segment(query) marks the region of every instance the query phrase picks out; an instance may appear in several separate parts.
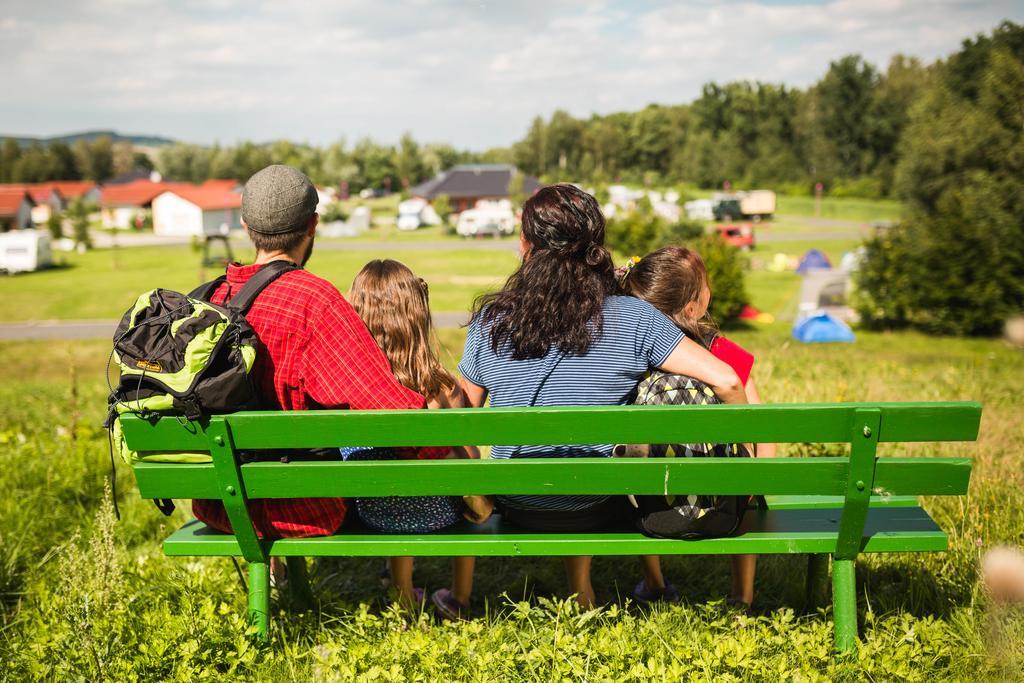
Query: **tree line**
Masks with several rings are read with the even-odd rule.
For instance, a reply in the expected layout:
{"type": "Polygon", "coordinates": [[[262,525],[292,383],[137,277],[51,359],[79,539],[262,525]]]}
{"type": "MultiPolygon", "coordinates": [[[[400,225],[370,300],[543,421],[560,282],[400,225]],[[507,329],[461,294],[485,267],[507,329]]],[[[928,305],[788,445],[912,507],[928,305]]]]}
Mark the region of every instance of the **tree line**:
{"type": "Polygon", "coordinates": [[[60,141],[45,145],[34,143],[24,148],[14,138],[5,138],[0,146],[0,183],[32,183],[53,180],[89,180],[101,182],[116,176],[142,169],[152,170],[155,165],[147,154],[127,142],[115,142],[108,136],[100,136],[92,140],[81,139],[70,145],[60,141]]]}

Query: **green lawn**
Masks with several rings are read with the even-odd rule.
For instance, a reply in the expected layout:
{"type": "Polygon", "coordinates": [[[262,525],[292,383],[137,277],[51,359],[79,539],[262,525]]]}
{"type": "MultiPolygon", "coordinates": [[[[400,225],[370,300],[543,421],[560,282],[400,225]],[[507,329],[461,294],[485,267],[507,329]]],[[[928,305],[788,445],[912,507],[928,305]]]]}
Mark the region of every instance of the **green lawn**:
{"type": "MultiPolygon", "coordinates": [[[[877,200],[854,198],[841,198],[825,197],[821,199],[820,218],[868,222],[879,220],[895,220],[901,217],[902,205],[896,200],[877,200]]],[[[777,200],[777,213],[780,217],[789,216],[815,216],[815,198],[807,196],[778,195],[777,200]]]]}
{"type": "MultiPolygon", "coordinates": [[[[120,317],[140,293],[157,286],[187,292],[204,278],[211,279],[217,274],[210,268],[200,275],[199,256],[187,247],[141,247],[116,251],[110,250],[94,250],[83,255],[73,254],[62,255],[65,267],[0,279],[0,321],[63,319],[107,319],[120,317]]],[[[517,253],[510,251],[457,249],[407,251],[382,243],[379,249],[319,249],[307,266],[315,273],[332,281],[343,291],[347,290],[354,276],[368,260],[375,258],[393,258],[401,261],[429,282],[433,311],[467,311],[477,294],[500,284],[518,261],[517,253]]],[[[252,260],[252,252],[235,254],[238,259],[252,260]]]]}
{"type": "MultiPolygon", "coordinates": [[[[99,426],[107,391],[102,376],[108,342],[0,343],[0,490],[0,680],[194,680],[424,679],[525,680],[574,678],[688,680],[1005,680],[1017,677],[1024,662],[1024,614],[990,605],[977,580],[979,554],[998,543],[1024,543],[1023,431],[1024,356],[995,341],[928,338],[920,335],[860,333],[852,345],[801,345],[790,341],[784,325],[736,332],[733,336],[756,354],[755,375],[767,401],[981,400],[985,410],[978,444],[885,446],[881,454],[969,455],[976,463],[969,497],[961,499],[928,498],[924,504],[951,536],[949,553],[872,556],[857,565],[863,642],[859,659],[835,658],[831,651],[831,621],[825,614],[800,612],[804,563],[800,557],[772,556],[759,561],[755,617],[735,621],[708,606],[728,593],[728,561],[723,558],[666,558],[665,573],[683,592],[685,603],[644,614],[625,604],[640,572],[627,558],[596,558],[594,573],[601,609],[581,615],[564,597],[564,581],[558,560],[485,558],[478,562],[475,606],[482,618],[463,625],[437,626],[425,620],[411,627],[390,609],[376,578],[381,562],[371,559],[323,560],[311,565],[321,603],[315,612],[293,613],[275,599],[275,629],[270,646],[253,646],[244,633],[245,596],[229,560],[163,557],[158,542],[187,516],[183,505],[169,521],[136,495],[130,470],[119,465],[118,490],[122,520],[115,524],[103,507],[103,482],[109,470],[106,438],[99,426]]],[[[441,559],[417,560],[416,581],[431,590],[448,582],[448,563],[441,559]]],[[[448,364],[457,361],[464,331],[440,331],[448,364]]],[[[794,445],[786,453],[821,453],[816,446],[794,445]]]]}

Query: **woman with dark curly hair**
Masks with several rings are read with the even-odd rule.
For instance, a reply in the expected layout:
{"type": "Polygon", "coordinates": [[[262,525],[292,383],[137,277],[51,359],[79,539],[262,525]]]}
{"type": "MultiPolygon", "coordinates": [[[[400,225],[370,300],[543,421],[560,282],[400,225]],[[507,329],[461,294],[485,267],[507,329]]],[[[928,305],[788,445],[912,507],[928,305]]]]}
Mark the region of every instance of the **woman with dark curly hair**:
{"type": "MultiPolygon", "coordinates": [[[[520,249],[523,261],[500,291],[480,297],[476,302],[459,368],[470,404],[481,407],[489,395],[491,407],[625,405],[644,374],[653,367],[693,377],[709,385],[724,403],[746,403],[742,384],[733,369],[683,334],[675,324],[646,301],[619,295],[611,255],[604,245],[605,222],[595,198],[572,185],[560,184],[542,188],[524,205],[520,249]]],[[[531,530],[580,531],[600,529],[625,515],[621,497],[595,496],[503,496],[498,499],[504,518],[531,530]]],[[[581,446],[493,446],[491,458],[611,456],[612,444],[581,446]]],[[[564,558],[571,591],[585,607],[593,604],[589,557],[564,558]]],[[[650,590],[664,590],[665,582],[656,565],[645,565],[645,583],[650,590]]]]}

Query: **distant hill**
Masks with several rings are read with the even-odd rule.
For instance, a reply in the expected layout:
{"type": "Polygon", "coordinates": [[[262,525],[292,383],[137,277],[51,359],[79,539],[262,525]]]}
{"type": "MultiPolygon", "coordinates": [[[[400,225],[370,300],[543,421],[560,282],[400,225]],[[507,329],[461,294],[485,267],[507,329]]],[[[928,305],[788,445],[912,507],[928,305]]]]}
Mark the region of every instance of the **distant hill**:
{"type": "Polygon", "coordinates": [[[137,146],[157,147],[176,143],[173,139],[151,135],[125,135],[112,131],[104,131],[86,131],[51,137],[28,137],[22,136],[0,135],[0,138],[11,138],[17,141],[23,147],[34,144],[47,145],[58,142],[62,142],[70,145],[80,140],[90,141],[103,136],[109,137],[115,142],[128,142],[137,146]]]}

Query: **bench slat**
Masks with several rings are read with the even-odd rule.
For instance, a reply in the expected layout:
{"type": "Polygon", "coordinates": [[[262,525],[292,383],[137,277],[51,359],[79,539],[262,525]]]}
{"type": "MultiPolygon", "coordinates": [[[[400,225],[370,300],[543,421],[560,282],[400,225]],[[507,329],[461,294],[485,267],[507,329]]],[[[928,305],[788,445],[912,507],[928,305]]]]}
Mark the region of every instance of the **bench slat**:
{"type": "MultiPolygon", "coordinates": [[[[494,445],[503,444],[537,445],[557,444],[698,442],[702,441],[780,443],[805,442],[848,442],[851,438],[854,412],[859,408],[880,408],[882,415],[880,442],[933,441],[975,441],[980,423],[981,405],[975,402],[934,402],[922,403],[721,405],[717,406],[639,406],[469,409],[424,411],[361,411],[245,412],[215,418],[228,420],[237,449],[306,448],[340,446],[442,446],[456,444],[494,445]]],[[[123,430],[132,449],[142,451],[208,451],[206,436],[195,424],[181,425],[172,418],[151,423],[131,415],[123,417],[123,430]]]]}
{"type": "MultiPolygon", "coordinates": [[[[740,535],[728,538],[691,541],[652,539],[625,528],[620,531],[563,534],[530,532],[511,528],[496,517],[483,526],[462,525],[454,530],[423,535],[379,534],[356,530],[330,537],[307,539],[285,539],[274,541],[269,549],[271,556],[461,556],[631,555],[648,554],[669,555],[750,553],[761,554],[826,553],[836,550],[840,513],[838,508],[749,512],[740,535]]],[[[947,537],[920,507],[886,507],[870,509],[863,536],[862,552],[897,552],[942,551],[947,548],[947,537]]],[[[198,521],[191,521],[163,542],[165,554],[172,556],[236,556],[240,554],[235,537],[210,530],[198,521]]]]}
{"type": "MultiPolygon", "coordinates": [[[[666,491],[666,470],[669,493],[804,495],[842,496],[845,491],[848,461],[845,457],[760,459],[539,459],[466,461],[462,460],[418,461],[250,463],[241,467],[248,498],[336,497],[405,495],[522,494],[609,494],[613,493],[660,494],[666,491]]],[[[969,458],[879,457],[876,465],[875,492],[887,496],[924,495],[960,495],[967,491],[971,468],[969,458]]],[[[212,464],[135,463],[134,468],[141,496],[147,498],[220,498],[212,464]]]]}

